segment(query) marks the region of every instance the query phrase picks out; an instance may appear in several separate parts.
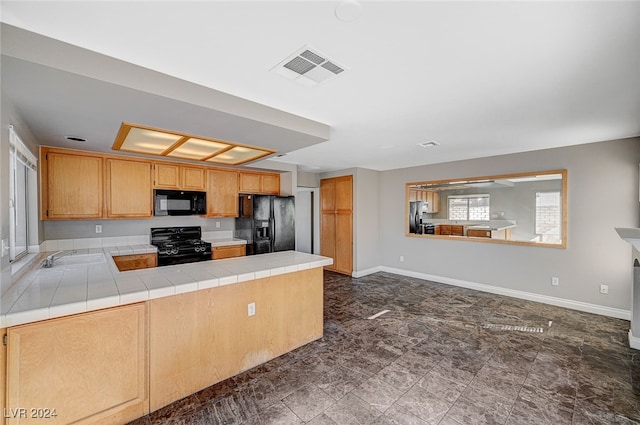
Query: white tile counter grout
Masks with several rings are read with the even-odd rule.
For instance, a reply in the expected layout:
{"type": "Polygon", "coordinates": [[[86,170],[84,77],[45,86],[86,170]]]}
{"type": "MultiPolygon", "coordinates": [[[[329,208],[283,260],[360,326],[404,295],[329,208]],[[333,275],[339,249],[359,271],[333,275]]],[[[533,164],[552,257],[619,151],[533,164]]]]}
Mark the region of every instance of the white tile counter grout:
{"type": "MultiPolygon", "coordinates": [[[[146,244],[133,245],[99,248],[77,249],[77,253],[57,259],[53,268],[47,269],[37,266],[28,271],[3,294],[0,300],[0,328],[8,327],[57,317],[153,299],[261,278],[331,265],[333,260],[327,257],[291,251],[200,262],[121,272],[116,268],[112,255],[126,255],[156,252],[156,247],[146,244]]],[[[216,239],[216,245],[247,243],[237,239],[216,239]]]]}

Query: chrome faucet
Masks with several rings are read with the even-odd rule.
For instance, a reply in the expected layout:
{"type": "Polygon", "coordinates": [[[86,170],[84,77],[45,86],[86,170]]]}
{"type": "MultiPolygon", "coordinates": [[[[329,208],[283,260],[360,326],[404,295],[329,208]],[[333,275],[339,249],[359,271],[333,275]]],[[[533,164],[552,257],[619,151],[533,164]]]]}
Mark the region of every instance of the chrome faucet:
{"type": "Polygon", "coordinates": [[[74,250],[70,250],[72,251],[58,251],[46,257],[46,258],[43,263],[43,267],[47,268],[51,268],[53,266],[54,260],[63,257],[67,255],[74,254],[78,251],[74,250]]]}

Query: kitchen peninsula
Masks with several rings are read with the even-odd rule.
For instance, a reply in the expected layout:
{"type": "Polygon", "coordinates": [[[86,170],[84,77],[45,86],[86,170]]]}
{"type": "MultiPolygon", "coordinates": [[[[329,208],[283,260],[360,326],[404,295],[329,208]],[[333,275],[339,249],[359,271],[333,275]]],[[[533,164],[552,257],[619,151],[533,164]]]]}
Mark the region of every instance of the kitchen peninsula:
{"type": "MultiPolygon", "coordinates": [[[[113,260],[112,255],[151,253],[156,247],[147,245],[80,250],[56,260],[52,268],[34,268],[26,272],[3,296],[0,314],[0,327],[8,339],[0,354],[0,367],[6,368],[0,387],[7,389],[5,410],[37,406],[55,409],[56,416],[47,423],[104,423],[122,424],[322,337],[323,331],[323,267],[333,262],[329,258],[292,251],[120,272],[113,260]]],[[[42,421],[36,418],[20,418],[20,424],[42,421]]],[[[6,418],[8,424],[17,423],[19,418],[6,418]]]]}

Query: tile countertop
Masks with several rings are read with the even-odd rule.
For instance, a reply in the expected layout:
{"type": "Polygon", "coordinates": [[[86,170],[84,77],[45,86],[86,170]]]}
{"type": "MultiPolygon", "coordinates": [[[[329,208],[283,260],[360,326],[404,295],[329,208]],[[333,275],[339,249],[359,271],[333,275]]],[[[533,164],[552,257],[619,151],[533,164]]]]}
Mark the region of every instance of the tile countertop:
{"type": "MultiPolygon", "coordinates": [[[[37,321],[132,303],[245,281],[329,265],[334,261],[330,258],[293,251],[289,251],[152,268],[120,272],[112,259],[112,255],[125,255],[157,252],[153,245],[138,245],[78,250],[73,254],[55,260],[54,267],[46,269],[39,266],[47,254],[41,254],[28,271],[3,294],[0,300],[0,328],[8,327],[37,321]]],[[[231,244],[240,244],[242,240],[236,240],[231,244]]]]}

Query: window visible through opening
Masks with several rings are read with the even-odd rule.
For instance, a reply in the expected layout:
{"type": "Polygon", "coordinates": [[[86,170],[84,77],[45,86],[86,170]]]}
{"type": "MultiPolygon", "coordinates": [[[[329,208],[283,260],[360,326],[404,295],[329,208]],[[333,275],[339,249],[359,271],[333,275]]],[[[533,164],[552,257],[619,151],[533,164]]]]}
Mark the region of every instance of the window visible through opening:
{"type": "Polygon", "coordinates": [[[562,221],[561,220],[561,195],[560,191],[548,191],[546,192],[536,192],[535,230],[537,240],[541,242],[556,243],[560,243],[562,221]]]}
{"type": "Polygon", "coordinates": [[[10,153],[9,222],[10,226],[9,231],[9,247],[10,261],[13,262],[28,253],[29,229],[29,218],[31,215],[31,209],[37,207],[29,203],[30,190],[35,182],[36,166],[36,158],[24,145],[10,126],[10,153]]]}
{"type": "Polygon", "coordinates": [[[472,195],[448,196],[448,214],[449,220],[490,221],[490,195],[486,194],[475,194],[472,195]]]}

